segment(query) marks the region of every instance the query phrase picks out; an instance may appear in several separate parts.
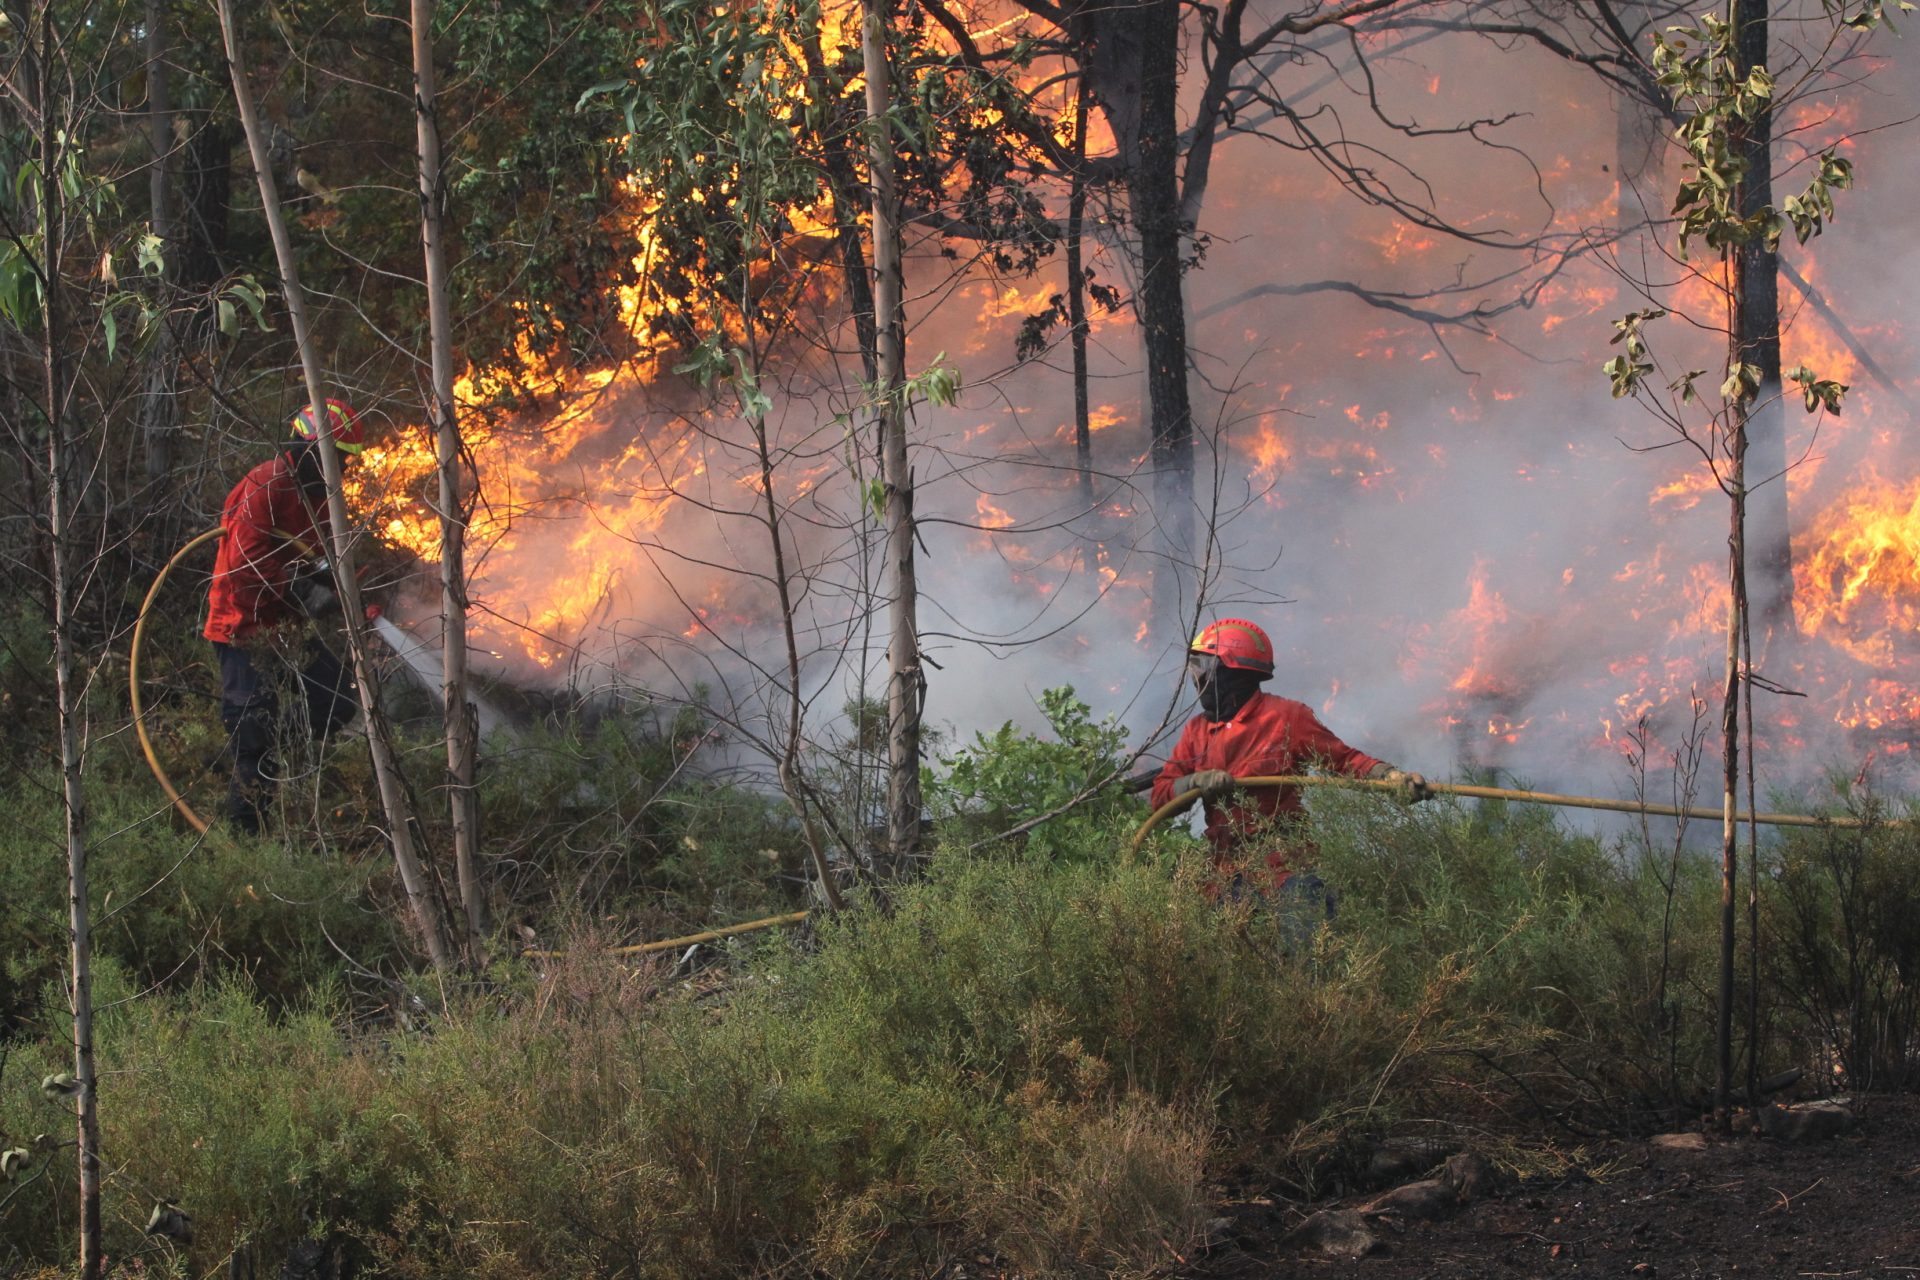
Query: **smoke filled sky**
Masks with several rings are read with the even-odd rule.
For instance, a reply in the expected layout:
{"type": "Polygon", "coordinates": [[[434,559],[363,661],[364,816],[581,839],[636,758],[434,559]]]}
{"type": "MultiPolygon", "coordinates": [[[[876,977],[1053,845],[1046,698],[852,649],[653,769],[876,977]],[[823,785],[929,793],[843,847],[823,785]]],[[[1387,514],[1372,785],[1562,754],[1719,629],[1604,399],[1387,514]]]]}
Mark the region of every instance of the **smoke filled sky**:
{"type": "MultiPolygon", "coordinates": [[[[1670,746],[1689,720],[1688,690],[1715,699],[1724,653],[1725,504],[1699,457],[1638,406],[1610,399],[1601,367],[1615,318],[1643,304],[1631,282],[1652,279],[1663,304],[1715,323],[1710,295],[1664,257],[1672,233],[1613,240],[1620,144],[1613,98],[1595,77],[1536,48],[1448,35],[1393,54],[1391,35],[1368,42],[1388,118],[1431,129],[1484,118],[1476,136],[1399,137],[1369,119],[1345,54],[1342,79],[1303,65],[1290,105],[1336,109],[1351,135],[1406,165],[1393,181],[1481,240],[1584,246],[1573,261],[1467,242],[1362,203],[1306,156],[1254,136],[1223,143],[1198,224],[1204,255],[1187,278],[1200,493],[1218,489],[1218,541],[1208,616],[1248,616],[1268,626],[1281,656],[1274,690],[1309,701],[1355,745],[1436,776],[1490,764],[1536,785],[1614,793],[1624,786],[1623,735],[1642,714],[1670,746]],[[1537,295],[1481,327],[1431,326],[1340,292],[1264,293],[1319,282],[1411,295],[1485,282],[1414,303],[1445,314],[1537,295]]],[[[1185,637],[1153,608],[1147,441],[1139,334],[1127,313],[1096,316],[1091,347],[1098,510],[1083,511],[1073,467],[1071,362],[1063,339],[1036,362],[1013,366],[1016,327],[1064,285],[1057,255],[1034,279],[959,272],[925,244],[910,271],[910,369],[943,352],[968,385],[960,406],[915,414],[929,678],[929,717],[963,734],[1010,719],[1037,726],[1039,690],[1071,682],[1095,708],[1147,728],[1169,708],[1185,637]]],[[[490,640],[503,655],[534,647],[547,662],[501,659],[516,678],[630,681],[683,693],[702,681],[766,699],[748,668],[780,666],[748,435],[726,413],[666,379],[608,373],[566,424],[534,423],[548,443],[509,495],[488,475],[489,501],[520,512],[477,567],[477,594],[504,619],[536,627],[540,645],[497,625],[490,640]]],[[[1808,560],[1814,536],[1868,518],[1859,495],[1876,489],[1896,518],[1865,599],[1808,641],[1770,646],[1761,673],[1810,697],[1759,701],[1771,731],[1762,784],[1801,782],[1824,767],[1901,766],[1920,724],[1920,661],[1914,652],[1915,456],[1904,402],[1869,377],[1793,287],[1783,284],[1784,360],[1854,384],[1840,421],[1788,412],[1795,553],[1808,560]]],[[[799,607],[816,720],[824,725],[865,672],[877,693],[885,619],[869,616],[859,455],[867,427],[839,419],[857,396],[858,364],[821,353],[851,336],[814,318],[780,356],[775,425],[790,529],[809,579],[799,607]]],[[[1825,237],[1784,252],[1827,296],[1886,373],[1909,387],[1915,354],[1903,311],[1916,277],[1910,222],[1920,171],[1905,161],[1920,90],[1908,65],[1858,63],[1845,90],[1789,109],[1775,200],[1805,183],[1805,147],[1844,136],[1859,179],[1825,237]]],[[[1649,335],[1671,368],[1723,369],[1715,338],[1670,317],[1649,335]]],[[[1092,261],[1100,279],[1132,293],[1122,231],[1107,222],[1092,261]]],[[[1672,150],[1641,178],[1647,203],[1664,214],[1680,171],[1672,150]]],[[[1855,553],[1801,593],[1830,594],[1855,553]]]]}

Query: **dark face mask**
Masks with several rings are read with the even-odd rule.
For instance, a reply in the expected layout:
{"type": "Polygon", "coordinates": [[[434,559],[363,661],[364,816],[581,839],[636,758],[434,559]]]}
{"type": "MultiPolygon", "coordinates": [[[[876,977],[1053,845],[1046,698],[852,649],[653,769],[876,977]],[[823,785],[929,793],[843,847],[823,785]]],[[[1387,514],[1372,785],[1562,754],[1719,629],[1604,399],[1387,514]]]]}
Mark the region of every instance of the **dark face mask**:
{"type": "Polygon", "coordinates": [[[325,505],[327,493],[316,442],[302,441],[289,448],[286,453],[292,463],[296,479],[305,500],[311,504],[325,505]]]}
{"type": "Polygon", "coordinates": [[[1204,717],[1216,722],[1231,719],[1257,691],[1260,680],[1260,673],[1224,667],[1216,656],[1202,654],[1190,656],[1188,667],[1204,717]]]}

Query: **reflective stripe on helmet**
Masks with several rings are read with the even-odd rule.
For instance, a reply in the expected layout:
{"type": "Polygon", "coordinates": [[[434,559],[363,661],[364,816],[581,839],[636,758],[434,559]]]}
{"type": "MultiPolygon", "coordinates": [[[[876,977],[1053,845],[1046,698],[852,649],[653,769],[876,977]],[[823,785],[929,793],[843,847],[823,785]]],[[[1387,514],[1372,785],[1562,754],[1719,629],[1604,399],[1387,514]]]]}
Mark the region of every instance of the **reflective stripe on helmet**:
{"type": "MultiPolygon", "coordinates": [[[[337,449],[346,454],[360,454],[365,446],[364,433],[355,411],[343,401],[329,397],[324,403],[329,430],[337,449]]],[[[292,420],[292,435],[295,439],[311,441],[319,438],[320,418],[310,402],[292,420]]]]}
{"type": "Polygon", "coordinates": [[[1190,645],[1190,652],[1214,655],[1225,667],[1271,674],[1274,669],[1273,647],[1266,633],[1254,623],[1243,619],[1222,619],[1205,627],[1190,645]]]}

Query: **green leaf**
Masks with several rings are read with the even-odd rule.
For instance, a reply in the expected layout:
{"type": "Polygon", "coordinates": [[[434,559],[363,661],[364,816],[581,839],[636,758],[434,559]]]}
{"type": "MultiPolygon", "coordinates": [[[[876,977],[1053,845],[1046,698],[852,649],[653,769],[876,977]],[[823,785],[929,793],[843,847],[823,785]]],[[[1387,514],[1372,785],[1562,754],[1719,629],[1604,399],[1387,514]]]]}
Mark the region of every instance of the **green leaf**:
{"type": "Polygon", "coordinates": [[[217,328],[222,335],[230,337],[237,335],[237,314],[234,305],[229,299],[223,297],[217,300],[217,328]]]}
{"type": "Polygon", "coordinates": [[[157,234],[149,232],[141,235],[136,242],[136,257],[139,267],[144,271],[153,275],[160,275],[165,269],[164,242],[157,234]]]}
{"type": "Polygon", "coordinates": [[[613,93],[630,87],[631,82],[626,80],[608,80],[591,86],[581,93],[574,105],[574,110],[577,112],[583,109],[589,101],[597,97],[613,93]]]}

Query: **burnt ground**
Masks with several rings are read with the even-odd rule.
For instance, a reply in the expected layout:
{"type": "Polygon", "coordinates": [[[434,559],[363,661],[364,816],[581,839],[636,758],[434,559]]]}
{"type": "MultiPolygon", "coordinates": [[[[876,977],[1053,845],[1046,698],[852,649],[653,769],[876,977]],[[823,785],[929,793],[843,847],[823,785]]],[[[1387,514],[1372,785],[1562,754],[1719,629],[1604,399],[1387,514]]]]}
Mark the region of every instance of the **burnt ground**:
{"type": "MultiPolygon", "coordinates": [[[[1177,1273],[1186,1280],[1356,1276],[1371,1280],[1464,1280],[1571,1275],[1614,1277],[1893,1277],[1920,1280],[1920,1097],[1861,1099],[1859,1128],[1825,1141],[1796,1145],[1761,1136],[1708,1137],[1704,1151],[1668,1150],[1638,1140],[1590,1144],[1568,1173],[1506,1179],[1493,1195],[1434,1222],[1398,1222],[1387,1216],[1366,1219],[1380,1246],[1363,1258],[1335,1258],[1282,1243],[1307,1214],[1303,1208],[1250,1195],[1231,1199],[1219,1210],[1231,1222],[1208,1255],[1177,1273]]],[[[1372,1197],[1360,1195],[1310,1208],[1357,1209],[1372,1197]]]]}

